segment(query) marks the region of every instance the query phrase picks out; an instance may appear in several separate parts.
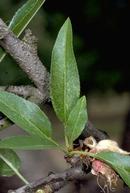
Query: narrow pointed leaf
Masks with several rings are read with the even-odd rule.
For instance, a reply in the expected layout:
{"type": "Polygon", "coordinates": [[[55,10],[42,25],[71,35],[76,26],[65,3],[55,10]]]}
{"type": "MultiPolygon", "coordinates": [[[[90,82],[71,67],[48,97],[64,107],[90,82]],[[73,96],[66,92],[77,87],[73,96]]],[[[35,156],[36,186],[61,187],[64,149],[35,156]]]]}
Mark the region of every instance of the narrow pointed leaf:
{"type": "Polygon", "coordinates": [[[8,166],[2,158],[6,159],[11,164],[14,169],[15,167],[15,170],[18,170],[19,169],[21,164],[20,161],[19,157],[17,155],[14,151],[5,149],[6,150],[0,150],[0,176],[11,176],[15,174],[15,171],[12,170],[11,167],[8,166]]]}
{"type": "Polygon", "coordinates": [[[18,10],[13,17],[9,25],[9,28],[18,36],[19,36],[29,23],[36,14],[41,7],[45,1],[46,0],[29,0],[19,9],[18,10]]]}
{"type": "Polygon", "coordinates": [[[73,50],[72,35],[72,28],[71,23],[69,19],[67,19],[61,28],[58,35],[52,52],[51,67],[51,97],[54,109],[59,119],[65,123],[70,112],[74,105],[75,105],[80,94],[80,86],[79,77],[78,73],[77,66],[73,50]]]}
{"type": "MultiPolygon", "coordinates": [[[[19,36],[24,30],[29,23],[36,14],[45,1],[46,0],[28,0],[15,14],[11,21],[9,25],[9,28],[17,35],[15,36],[19,36]]],[[[6,54],[0,47],[0,63],[6,54]]]]}
{"type": "Polygon", "coordinates": [[[45,138],[45,139],[35,136],[14,136],[12,137],[6,138],[0,141],[0,150],[1,148],[4,149],[13,149],[26,150],[30,150],[47,149],[56,149],[58,148],[57,145],[50,141],[45,138]]]}
{"type": "Polygon", "coordinates": [[[51,125],[49,120],[45,114],[44,113],[37,105],[18,96],[14,94],[6,92],[0,92],[0,111],[6,115],[6,116],[20,127],[29,133],[40,137],[44,139],[46,138],[49,140],[51,140],[51,125]]]}
{"type": "Polygon", "coordinates": [[[72,145],[74,140],[79,136],[85,127],[85,125],[87,121],[88,117],[87,119],[86,101],[86,99],[84,96],[82,97],[78,100],[76,104],[70,113],[67,121],[66,124],[65,134],[67,137],[69,144],[72,145]]]}
{"type": "Polygon", "coordinates": [[[94,154],[91,156],[94,157],[98,159],[102,160],[110,165],[121,177],[126,184],[130,187],[130,156],[123,155],[118,153],[108,152],[100,152],[102,153],[94,154]]]}

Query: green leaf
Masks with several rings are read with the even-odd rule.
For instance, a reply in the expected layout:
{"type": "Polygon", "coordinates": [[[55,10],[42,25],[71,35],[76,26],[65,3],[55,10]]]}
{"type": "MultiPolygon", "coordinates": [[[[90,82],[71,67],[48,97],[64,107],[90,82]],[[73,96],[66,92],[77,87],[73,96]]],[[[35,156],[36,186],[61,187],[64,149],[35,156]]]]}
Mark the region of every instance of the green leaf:
{"type": "Polygon", "coordinates": [[[45,1],[46,0],[28,0],[15,14],[11,21],[9,25],[9,28],[18,36],[20,35],[32,19],[36,14],[41,7],[45,1]]]}
{"type": "Polygon", "coordinates": [[[29,150],[46,149],[57,149],[57,145],[53,143],[45,138],[44,141],[42,138],[34,136],[11,136],[13,137],[6,138],[0,141],[0,148],[5,149],[12,149],[29,150]]]}
{"type": "MultiPolygon", "coordinates": [[[[29,23],[36,14],[45,1],[46,0],[28,0],[15,14],[11,21],[9,25],[9,27],[14,33],[15,34],[19,37],[19,36],[24,30],[29,23]]],[[[2,49],[1,47],[0,49],[0,62],[1,62],[6,54],[2,49]]]]}
{"type": "Polygon", "coordinates": [[[118,153],[108,152],[100,152],[102,153],[94,154],[91,156],[94,157],[100,160],[102,160],[108,164],[119,174],[126,184],[130,187],[130,156],[123,155],[118,153]]]}
{"type": "Polygon", "coordinates": [[[0,111],[3,113],[11,120],[23,129],[29,133],[40,137],[44,139],[51,140],[51,133],[52,131],[50,122],[46,115],[40,109],[37,105],[18,96],[14,94],[6,92],[0,92],[0,111]]]}
{"type": "Polygon", "coordinates": [[[80,135],[84,128],[88,118],[87,117],[86,103],[86,99],[84,96],[80,98],[77,102],[77,103],[72,110],[69,115],[68,119],[66,123],[65,134],[67,136],[68,142],[71,146],[72,145],[74,140],[80,135]]]}
{"type": "Polygon", "coordinates": [[[72,28],[71,24],[70,19],[67,19],[61,28],[58,35],[52,52],[51,67],[51,86],[50,90],[52,102],[55,111],[60,120],[64,122],[65,123],[72,108],[73,108],[77,101],[79,97],[80,93],[80,85],[78,71],[76,62],[73,50],[72,37],[72,28]]]}
{"type": "Polygon", "coordinates": [[[8,160],[11,165],[17,170],[20,168],[20,160],[16,153],[14,151],[5,149],[6,150],[0,150],[0,176],[11,176],[15,174],[15,171],[10,168],[12,167],[9,167],[9,165],[5,163],[6,162],[2,160],[4,159],[8,160]]]}

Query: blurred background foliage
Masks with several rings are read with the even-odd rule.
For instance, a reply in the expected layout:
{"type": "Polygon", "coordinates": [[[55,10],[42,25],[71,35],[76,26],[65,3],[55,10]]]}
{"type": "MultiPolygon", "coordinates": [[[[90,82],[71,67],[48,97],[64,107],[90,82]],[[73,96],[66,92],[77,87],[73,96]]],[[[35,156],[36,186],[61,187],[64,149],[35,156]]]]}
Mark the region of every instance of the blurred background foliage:
{"type": "MultiPolygon", "coordinates": [[[[74,4],[67,0],[54,0],[56,1],[47,0],[40,11],[35,17],[29,26],[32,30],[39,40],[38,44],[39,54],[44,63],[49,70],[50,64],[50,60],[52,48],[58,31],[66,18],[69,16],[72,22],[74,34],[74,48],[79,70],[80,74],[82,89],[83,92],[98,91],[104,92],[110,89],[119,92],[128,91],[130,90],[129,65],[130,61],[129,54],[129,32],[130,34],[129,23],[130,14],[129,9],[129,2],[126,0],[89,0],[75,1],[74,4]]],[[[11,84],[28,84],[29,81],[23,72],[19,68],[15,62],[7,56],[0,65],[0,85],[11,84]]],[[[3,19],[8,24],[14,13],[25,1],[23,0],[5,0],[0,2],[0,14],[3,19]]]]}
{"type": "MultiPolygon", "coordinates": [[[[81,82],[82,93],[87,94],[89,115],[89,119],[98,127],[110,132],[112,131],[112,135],[121,140],[125,121],[124,117],[129,108],[130,102],[129,98],[130,84],[129,67],[130,59],[129,55],[130,35],[129,21],[130,17],[130,2],[127,0],[84,0],[71,2],[68,0],[46,0],[46,2],[29,25],[33,32],[38,38],[38,51],[41,59],[49,71],[51,58],[51,52],[58,32],[61,26],[67,17],[70,17],[72,22],[74,38],[74,49],[79,70],[81,82]]],[[[0,85],[18,85],[31,83],[27,76],[23,73],[14,60],[7,56],[0,65],[0,85]]],[[[8,25],[16,10],[27,0],[0,0],[0,16],[8,25]]],[[[23,33],[21,37],[22,39],[23,33]]]]}

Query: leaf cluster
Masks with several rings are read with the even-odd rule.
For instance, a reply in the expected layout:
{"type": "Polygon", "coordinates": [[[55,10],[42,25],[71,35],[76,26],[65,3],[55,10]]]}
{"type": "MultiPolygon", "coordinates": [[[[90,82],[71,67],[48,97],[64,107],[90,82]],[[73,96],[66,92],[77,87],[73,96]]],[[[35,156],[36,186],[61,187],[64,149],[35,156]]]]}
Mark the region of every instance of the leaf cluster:
{"type": "MultiPolygon", "coordinates": [[[[53,127],[49,119],[41,109],[37,105],[11,93],[5,92],[0,92],[0,111],[3,113],[12,121],[28,133],[24,136],[13,136],[5,138],[0,141],[0,175],[9,176],[15,173],[26,183],[29,183],[24,179],[22,178],[18,170],[20,167],[20,160],[14,150],[19,149],[25,150],[48,149],[59,149],[65,152],[70,152],[73,148],[73,142],[82,132],[88,119],[86,105],[86,96],[80,96],[80,83],[78,71],[75,57],[73,49],[73,41],[72,28],[71,23],[69,17],[63,25],[60,30],[56,39],[52,52],[51,62],[50,79],[50,95],[53,107],[56,114],[59,119],[62,123],[64,127],[64,144],[59,144],[59,142],[54,139],[53,134],[53,127]]],[[[28,24],[44,2],[44,0],[28,0],[17,12],[10,23],[9,27],[18,37],[28,24]]],[[[106,152],[108,153],[103,152],[98,154],[93,155],[96,159],[100,159],[104,161],[113,167],[115,171],[119,174],[128,186],[130,187],[130,157],[121,155],[116,153],[106,152]]],[[[0,62],[4,58],[5,54],[1,48],[0,51],[0,62]]]]}

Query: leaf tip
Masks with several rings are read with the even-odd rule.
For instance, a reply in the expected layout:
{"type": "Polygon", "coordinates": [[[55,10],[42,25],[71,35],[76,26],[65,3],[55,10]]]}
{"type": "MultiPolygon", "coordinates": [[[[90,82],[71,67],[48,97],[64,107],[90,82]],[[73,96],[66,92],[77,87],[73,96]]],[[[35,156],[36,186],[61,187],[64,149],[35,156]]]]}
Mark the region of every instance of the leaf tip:
{"type": "Polygon", "coordinates": [[[82,104],[83,102],[86,106],[86,96],[82,96],[80,100],[82,101],[82,104]]]}
{"type": "Polygon", "coordinates": [[[70,27],[72,26],[70,18],[68,17],[65,21],[63,25],[67,25],[65,26],[70,27]]]}

